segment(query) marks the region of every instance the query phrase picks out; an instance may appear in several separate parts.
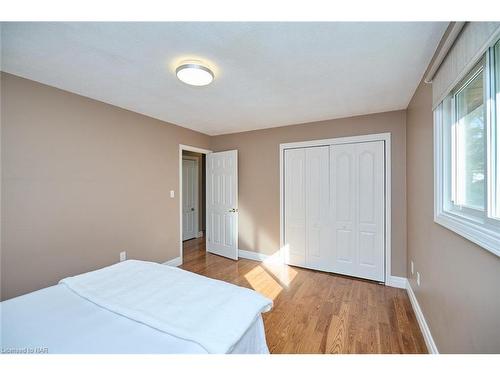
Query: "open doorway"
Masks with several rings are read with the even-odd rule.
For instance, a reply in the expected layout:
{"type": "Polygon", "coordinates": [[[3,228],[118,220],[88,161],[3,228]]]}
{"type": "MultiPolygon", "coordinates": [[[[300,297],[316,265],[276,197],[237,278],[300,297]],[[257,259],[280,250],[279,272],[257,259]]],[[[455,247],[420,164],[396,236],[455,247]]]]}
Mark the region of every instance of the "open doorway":
{"type": "Polygon", "coordinates": [[[184,241],[203,237],[205,230],[205,156],[204,154],[183,150],[182,157],[182,174],[183,182],[182,200],[183,227],[182,240],[184,241]]]}
{"type": "Polygon", "coordinates": [[[206,222],[206,155],[209,151],[188,146],[180,145],[180,211],[181,235],[180,253],[181,263],[190,259],[201,255],[204,256],[205,250],[206,222]]]}

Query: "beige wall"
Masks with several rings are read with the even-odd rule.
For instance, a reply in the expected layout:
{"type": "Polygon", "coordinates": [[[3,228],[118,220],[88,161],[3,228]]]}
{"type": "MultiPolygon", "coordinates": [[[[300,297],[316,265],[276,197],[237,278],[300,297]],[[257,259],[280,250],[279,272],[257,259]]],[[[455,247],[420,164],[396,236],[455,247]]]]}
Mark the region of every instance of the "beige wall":
{"type": "Polygon", "coordinates": [[[430,328],[439,351],[443,353],[488,353],[493,352],[500,353],[500,258],[439,225],[433,222],[433,123],[431,103],[432,94],[430,85],[421,84],[414,95],[407,110],[407,162],[408,262],[413,259],[416,270],[421,273],[421,287],[416,286],[415,277],[409,273],[408,277],[430,328]]]}
{"type": "Polygon", "coordinates": [[[404,275],[406,264],[404,163],[405,153],[405,113],[401,111],[228,135],[212,137],[2,72],[1,77],[2,163],[1,298],[6,299],[54,284],[63,277],[88,271],[116,262],[121,251],[127,251],[128,257],[163,262],[178,256],[179,227],[178,174],[178,143],[218,150],[239,148],[240,248],[270,254],[279,249],[279,143],[390,131],[393,136],[393,266],[395,275],[404,275]],[[169,199],[169,190],[176,190],[176,199],[169,199]]]}
{"type": "Polygon", "coordinates": [[[178,256],[179,227],[178,174],[179,143],[206,148],[210,145],[208,136],[96,101],[7,74],[1,73],[2,163],[2,300],[54,284],[63,277],[95,269],[118,261],[120,251],[126,250],[129,258],[133,258],[163,262],[178,256]],[[176,190],[176,199],[169,199],[169,190],[176,190]]]}
{"type": "Polygon", "coordinates": [[[392,274],[406,277],[406,195],[405,169],[406,146],[405,111],[395,111],[383,113],[275,128],[212,137],[211,146],[214,151],[237,149],[239,154],[239,249],[260,252],[266,254],[272,254],[279,250],[280,239],[279,198],[279,144],[282,143],[386,132],[391,132],[392,139],[392,274]]]}

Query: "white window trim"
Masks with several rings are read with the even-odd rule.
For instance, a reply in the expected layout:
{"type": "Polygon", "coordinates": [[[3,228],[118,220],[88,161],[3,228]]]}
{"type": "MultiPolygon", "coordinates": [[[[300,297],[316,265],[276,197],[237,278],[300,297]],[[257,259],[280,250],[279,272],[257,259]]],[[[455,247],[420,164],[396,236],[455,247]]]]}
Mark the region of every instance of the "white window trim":
{"type": "MultiPolygon", "coordinates": [[[[445,195],[444,197],[445,180],[447,177],[444,173],[445,160],[444,149],[443,114],[442,103],[434,110],[434,221],[439,224],[451,230],[487,250],[500,257],[500,231],[495,230],[487,227],[487,224],[477,222],[473,219],[458,215],[450,211],[444,209],[445,205],[445,195]]],[[[486,102],[490,102],[488,94],[486,102]]],[[[486,116],[490,116],[490,110],[486,116]]],[[[491,128],[488,123],[487,129],[491,128]]]]}
{"type": "MultiPolygon", "coordinates": [[[[499,89],[495,86],[500,83],[500,77],[491,74],[491,70],[486,70],[486,80],[489,86],[489,90],[486,103],[487,113],[487,120],[488,124],[492,124],[497,120],[497,127],[494,131],[492,126],[487,126],[487,135],[488,139],[487,146],[487,195],[487,209],[489,213],[493,213],[494,217],[500,217],[500,205],[496,200],[500,199],[500,182],[499,169],[497,163],[499,163],[500,154],[499,150],[500,146],[500,136],[499,138],[500,127],[498,124],[500,112],[500,101],[496,92],[499,89]]],[[[495,66],[498,62],[495,61],[496,57],[494,52],[490,49],[486,56],[487,64],[495,66]]]]}

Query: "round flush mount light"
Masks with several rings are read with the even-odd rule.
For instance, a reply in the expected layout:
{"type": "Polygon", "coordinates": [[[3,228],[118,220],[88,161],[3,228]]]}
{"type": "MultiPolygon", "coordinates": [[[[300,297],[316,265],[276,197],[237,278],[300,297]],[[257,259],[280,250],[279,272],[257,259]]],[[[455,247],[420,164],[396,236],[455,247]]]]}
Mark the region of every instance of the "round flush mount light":
{"type": "Polygon", "coordinates": [[[207,67],[199,63],[195,62],[190,62],[182,64],[176,68],[176,74],[179,80],[189,85],[196,86],[204,86],[209,84],[214,80],[214,75],[212,71],[207,67]]]}

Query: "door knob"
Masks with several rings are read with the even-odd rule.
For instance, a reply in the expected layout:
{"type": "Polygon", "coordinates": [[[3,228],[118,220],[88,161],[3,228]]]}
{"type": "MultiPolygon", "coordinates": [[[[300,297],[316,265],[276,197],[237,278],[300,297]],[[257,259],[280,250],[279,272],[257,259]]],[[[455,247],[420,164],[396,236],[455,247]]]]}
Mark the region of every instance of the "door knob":
{"type": "Polygon", "coordinates": [[[195,209],[193,208],[191,208],[191,211],[195,211],[195,209]]]}
{"type": "Polygon", "coordinates": [[[238,212],[238,209],[233,208],[228,211],[230,212],[238,212]]]}

